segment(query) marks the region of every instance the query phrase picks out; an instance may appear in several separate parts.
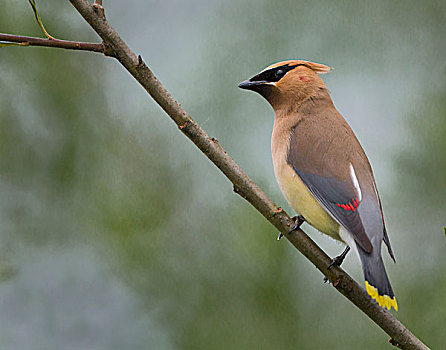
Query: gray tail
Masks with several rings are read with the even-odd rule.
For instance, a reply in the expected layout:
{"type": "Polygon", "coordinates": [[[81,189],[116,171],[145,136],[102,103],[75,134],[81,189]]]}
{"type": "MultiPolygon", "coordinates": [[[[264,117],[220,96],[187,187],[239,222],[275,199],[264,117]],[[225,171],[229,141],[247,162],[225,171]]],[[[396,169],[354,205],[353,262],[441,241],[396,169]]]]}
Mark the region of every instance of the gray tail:
{"type": "Polygon", "coordinates": [[[382,307],[390,310],[392,306],[397,312],[398,306],[390,282],[387,275],[380,251],[375,246],[371,253],[368,253],[361,249],[361,247],[357,246],[358,251],[362,265],[367,293],[382,307]]]}

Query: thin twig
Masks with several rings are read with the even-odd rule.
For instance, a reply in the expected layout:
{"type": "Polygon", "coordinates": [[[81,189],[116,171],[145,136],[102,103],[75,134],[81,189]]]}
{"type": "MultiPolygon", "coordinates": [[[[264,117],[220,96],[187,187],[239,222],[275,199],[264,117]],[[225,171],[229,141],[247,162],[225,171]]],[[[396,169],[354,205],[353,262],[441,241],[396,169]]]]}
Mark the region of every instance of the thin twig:
{"type": "Polygon", "coordinates": [[[55,38],[48,33],[44,26],[39,14],[35,0],[28,0],[33,10],[34,14],[39,26],[43,32],[47,37],[50,40],[55,40],[55,38]]]}
{"type": "Polygon", "coordinates": [[[108,56],[113,56],[113,52],[107,48],[107,46],[103,43],[95,43],[79,42],[63,40],[55,39],[46,39],[34,37],[22,36],[17,35],[7,34],[0,33],[0,41],[10,43],[19,43],[24,46],[36,46],[51,47],[68,49],[75,50],[80,50],[96,52],[102,53],[108,56]]]}

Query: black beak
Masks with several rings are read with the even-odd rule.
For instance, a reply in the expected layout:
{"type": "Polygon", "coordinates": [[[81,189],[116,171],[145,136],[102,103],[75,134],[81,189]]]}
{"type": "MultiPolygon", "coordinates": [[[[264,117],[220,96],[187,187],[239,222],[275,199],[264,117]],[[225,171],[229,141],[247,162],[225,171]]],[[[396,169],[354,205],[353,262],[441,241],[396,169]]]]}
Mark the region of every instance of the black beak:
{"type": "Polygon", "coordinates": [[[247,80],[242,82],[237,86],[242,89],[252,90],[256,91],[258,88],[260,86],[267,82],[268,81],[253,81],[247,80]]]}

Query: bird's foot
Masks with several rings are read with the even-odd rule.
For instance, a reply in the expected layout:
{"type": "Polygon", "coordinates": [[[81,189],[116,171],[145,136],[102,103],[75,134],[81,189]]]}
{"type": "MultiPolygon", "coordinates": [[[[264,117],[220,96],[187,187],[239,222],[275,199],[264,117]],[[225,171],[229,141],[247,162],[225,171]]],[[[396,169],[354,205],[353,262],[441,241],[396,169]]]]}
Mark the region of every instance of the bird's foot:
{"type": "MultiPolygon", "coordinates": [[[[289,234],[295,231],[300,228],[301,225],[306,221],[304,217],[301,215],[297,215],[299,216],[295,216],[291,219],[294,221],[294,226],[293,224],[292,228],[286,233],[289,234]]],[[[278,241],[282,238],[283,234],[281,233],[280,232],[277,239],[278,241]]]]}
{"type": "MultiPolygon", "coordinates": [[[[327,268],[328,269],[335,265],[339,267],[340,267],[345,258],[347,254],[350,250],[350,246],[346,246],[345,250],[338,256],[333,259],[327,268]]],[[[327,277],[324,277],[324,283],[325,283],[329,282],[327,277]]]]}
{"type": "Polygon", "coordinates": [[[327,269],[329,269],[333,266],[335,265],[339,267],[340,267],[345,258],[347,254],[350,250],[350,247],[348,246],[346,246],[345,250],[338,256],[333,259],[332,260],[327,269]]]}

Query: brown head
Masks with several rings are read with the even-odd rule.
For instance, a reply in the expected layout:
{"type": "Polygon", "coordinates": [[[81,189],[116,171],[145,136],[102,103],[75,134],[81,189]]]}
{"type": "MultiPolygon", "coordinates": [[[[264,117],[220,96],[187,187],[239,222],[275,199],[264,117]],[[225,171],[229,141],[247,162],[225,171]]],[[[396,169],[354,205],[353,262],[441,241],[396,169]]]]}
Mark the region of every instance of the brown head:
{"type": "Polygon", "coordinates": [[[325,84],[317,74],[328,73],[331,68],[324,65],[307,61],[297,60],[289,60],[272,64],[250,79],[243,82],[238,85],[240,88],[255,91],[262,95],[272,106],[276,110],[293,105],[299,105],[314,94],[320,88],[324,88],[325,84]]]}

